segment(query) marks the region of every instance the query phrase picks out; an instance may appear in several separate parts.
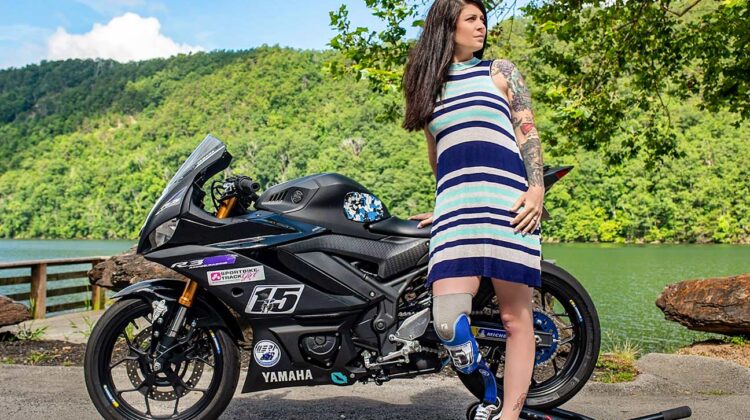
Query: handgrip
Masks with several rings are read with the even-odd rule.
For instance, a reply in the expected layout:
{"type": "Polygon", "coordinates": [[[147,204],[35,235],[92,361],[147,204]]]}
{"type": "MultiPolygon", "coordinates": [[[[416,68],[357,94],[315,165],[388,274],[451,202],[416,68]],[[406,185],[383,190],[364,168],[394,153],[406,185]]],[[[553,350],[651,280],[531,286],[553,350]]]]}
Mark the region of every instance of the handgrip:
{"type": "Polygon", "coordinates": [[[690,417],[692,413],[691,409],[687,406],[681,406],[656,413],[630,419],[631,420],[674,420],[686,418],[690,417]]]}
{"type": "Polygon", "coordinates": [[[682,406],[663,411],[662,413],[664,420],[674,420],[686,418],[689,418],[692,414],[690,407],[686,406],[682,406]]]}
{"type": "Polygon", "coordinates": [[[239,182],[239,188],[244,192],[248,194],[253,194],[261,188],[259,183],[248,178],[242,178],[239,182]]]}

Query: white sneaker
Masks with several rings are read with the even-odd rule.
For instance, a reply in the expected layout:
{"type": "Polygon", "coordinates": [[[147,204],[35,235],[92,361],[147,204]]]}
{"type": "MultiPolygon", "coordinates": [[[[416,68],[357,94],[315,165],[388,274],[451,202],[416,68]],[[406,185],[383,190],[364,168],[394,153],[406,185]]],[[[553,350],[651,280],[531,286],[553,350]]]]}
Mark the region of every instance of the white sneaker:
{"type": "Polygon", "coordinates": [[[478,406],[473,420],[496,420],[500,419],[502,412],[496,405],[490,404],[485,404],[483,403],[478,406]]]}

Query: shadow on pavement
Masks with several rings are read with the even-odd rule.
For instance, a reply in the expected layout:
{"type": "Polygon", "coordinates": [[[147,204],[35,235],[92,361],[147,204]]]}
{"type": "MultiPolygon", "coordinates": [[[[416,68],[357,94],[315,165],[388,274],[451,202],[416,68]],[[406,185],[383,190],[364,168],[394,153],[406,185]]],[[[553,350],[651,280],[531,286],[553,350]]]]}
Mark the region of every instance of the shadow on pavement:
{"type": "MultiPolygon", "coordinates": [[[[266,392],[259,394],[247,394],[236,396],[225,412],[221,419],[318,419],[355,419],[359,420],[394,419],[413,420],[434,419],[449,419],[454,420],[464,418],[466,408],[475,400],[468,392],[447,387],[440,389],[432,387],[413,395],[413,388],[421,385],[419,380],[414,380],[406,396],[403,386],[395,387],[368,385],[355,387],[358,391],[346,396],[335,396],[344,389],[340,387],[324,387],[331,389],[330,395],[321,398],[307,397],[310,388],[296,388],[296,392],[290,390],[276,391],[272,394],[266,392]]],[[[316,394],[321,392],[322,387],[316,387],[316,394]]]]}

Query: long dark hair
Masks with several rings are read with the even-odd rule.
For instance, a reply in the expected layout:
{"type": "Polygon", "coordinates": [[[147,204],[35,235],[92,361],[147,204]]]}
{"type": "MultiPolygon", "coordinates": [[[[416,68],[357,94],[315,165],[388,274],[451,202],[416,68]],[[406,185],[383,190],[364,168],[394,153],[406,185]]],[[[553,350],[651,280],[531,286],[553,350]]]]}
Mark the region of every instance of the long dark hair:
{"type": "MultiPolygon", "coordinates": [[[[487,16],[485,6],[481,0],[436,0],[429,9],[420,37],[410,51],[402,81],[402,85],[406,103],[405,118],[402,127],[410,132],[420,130],[428,123],[433,112],[436,99],[447,77],[448,70],[453,58],[454,50],[454,37],[456,25],[462,9],[466,4],[475,4],[481,11],[487,24],[487,16]]],[[[474,57],[482,58],[487,39],[486,31],[482,49],[473,53],[474,57]]]]}

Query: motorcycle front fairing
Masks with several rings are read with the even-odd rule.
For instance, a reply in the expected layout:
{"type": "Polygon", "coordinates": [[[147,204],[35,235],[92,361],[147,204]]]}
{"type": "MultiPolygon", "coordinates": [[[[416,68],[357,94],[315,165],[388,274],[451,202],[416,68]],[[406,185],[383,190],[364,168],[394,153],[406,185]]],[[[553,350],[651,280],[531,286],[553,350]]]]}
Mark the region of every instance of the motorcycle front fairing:
{"type": "MultiPolygon", "coordinates": [[[[332,377],[341,382],[343,373],[339,369],[355,355],[354,346],[347,332],[361,313],[372,304],[371,300],[349,290],[333,293],[323,285],[315,284],[290,273],[279,264],[261,257],[264,249],[274,248],[275,245],[325,233],[327,229],[268,211],[257,210],[241,216],[221,219],[205,211],[200,204],[204,195],[201,188],[207,179],[227,167],[231,159],[223,143],[208,135],[183,164],[169,183],[149,215],[142,229],[138,249],[146,259],[170,268],[198,283],[200,287],[232,309],[253,327],[253,340],[255,344],[266,340],[275,343],[277,351],[275,360],[252,359],[250,373],[244,387],[244,392],[296,385],[334,383],[332,377]],[[337,357],[308,364],[299,349],[300,339],[321,335],[336,337],[337,357]],[[155,241],[155,234],[165,224],[175,226],[168,236],[155,241]]],[[[355,382],[347,379],[347,384],[355,382]]]]}
{"type": "Polygon", "coordinates": [[[205,193],[202,188],[203,184],[214,175],[226,168],[233,158],[226,150],[226,146],[219,140],[209,134],[196,148],[171,179],[147,217],[141,230],[137,253],[142,254],[151,261],[149,254],[157,250],[182,245],[201,245],[235,241],[264,236],[282,237],[286,234],[300,233],[296,226],[270,221],[273,214],[269,212],[257,212],[239,217],[226,218],[220,219],[203,209],[202,203],[205,193]]]}
{"type": "Polygon", "coordinates": [[[224,143],[209,134],[195,149],[170,180],[148,215],[140,231],[137,253],[142,254],[164,245],[169,240],[156,242],[155,233],[159,227],[171,222],[173,231],[179,222],[178,218],[188,210],[195,198],[202,198],[202,191],[198,193],[201,197],[193,197],[197,192],[194,187],[198,185],[198,191],[205,181],[215,174],[227,167],[233,158],[227,151],[224,143]]]}

